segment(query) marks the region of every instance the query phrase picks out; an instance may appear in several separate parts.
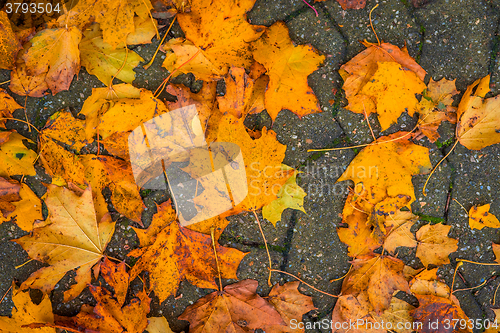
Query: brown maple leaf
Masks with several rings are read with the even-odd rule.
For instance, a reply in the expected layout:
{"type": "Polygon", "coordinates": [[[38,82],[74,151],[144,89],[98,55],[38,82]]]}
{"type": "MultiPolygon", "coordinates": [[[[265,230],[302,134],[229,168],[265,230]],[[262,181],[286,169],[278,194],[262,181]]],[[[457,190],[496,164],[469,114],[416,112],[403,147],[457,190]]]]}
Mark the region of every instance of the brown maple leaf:
{"type": "MultiPolygon", "coordinates": [[[[182,227],[177,221],[173,221],[155,236],[154,244],[130,252],[127,256],[140,257],[130,272],[131,280],[144,270],[149,272],[151,288],[162,301],[176,292],[181,281],[186,279],[191,283],[202,288],[217,288],[215,281],[217,274],[217,267],[211,237],[182,227]]],[[[236,279],[236,270],[240,262],[246,254],[235,249],[223,247],[218,244],[216,248],[218,261],[222,278],[236,279]]],[[[157,215],[163,216],[162,211],[171,209],[170,202],[166,202],[159,206],[157,215]]],[[[166,217],[171,217],[167,212],[166,217]]]]}
{"type": "Polygon", "coordinates": [[[455,296],[451,296],[451,299],[430,295],[417,295],[416,296],[419,302],[419,307],[411,311],[411,313],[414,319],[422,324],[418,332],[421,333],[441,332],[458,333],[466,333],[473,332],[468,328],[461,328],[461,325],[446,325],[446,323],[453,323],[453,320],[464,320],[468,323],[469,319],[460,306],[458,301],[455,296]]]}
{"type": "Polygon", "coordinates": [[[179,319],[190,321],[190,332],[197,333],[222,332],[232,332],[236,333],[253,332],[259,328],[266,330],[275,325],[286,325],[278,312],[265,300],[255,293],[259,282],[252,280],[244,280],[237,283],[226,286],[222,292],[214,292],[202,298],[192,305],[188,306],[179,319]]]}

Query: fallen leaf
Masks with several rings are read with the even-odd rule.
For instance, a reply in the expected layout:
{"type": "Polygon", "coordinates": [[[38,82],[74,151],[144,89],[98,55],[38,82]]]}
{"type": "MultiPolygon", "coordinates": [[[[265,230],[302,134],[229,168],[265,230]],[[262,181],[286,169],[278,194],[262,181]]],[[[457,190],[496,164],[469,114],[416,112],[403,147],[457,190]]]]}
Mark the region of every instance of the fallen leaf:
{"type": "Polygon", "coordinates": [[[416,247],[417,245],[414,234],[411,231],[412,226],[414,225],[414,221],[418,219],[417,216],[408,211],[404,211],[398,210],[396,213],[388,216],[385,221],[385,224],[388,230],[388,234],[384,241],[384,249],[392,253],[395,253],[396,249],[401,246],[406,247],[416,247]]]}
{"type": "MultiPolygon", "coordinates": [[[[337,0],[337,1],[341,6],[343,10],[350,9],[360,9],[364,8],[366,4],[366,0],[337,0]]],[[[314,0],[317,1],[321,1],[319,0],[314,0]]],[[[323,1],[325,0],[320,0],[323,1]]]]}
{"type": "MultiPolygon", "coordinates": [[[[252,25],[247,22],[246,14],[253,6],[256,0],[233,0],[229,2],[222,0],[191,0],[190,11],[177,14],[178,22],[186,36],[197,48],[202,50],[203,55],[216,71],[214,75],[225,75],[231,66],[249,68],[253,60],[249,44],[260,37],[265,28],[264,26],[252,25]]],[[[178,57],[175,67],[179,67],[186,59],[178,57]]],[[[197,77],[197,72],[192,73],[197,77]]],[[[187,70],[187,67],[179,70],[187,70]]]]}
{"type": "Polygon", "coordinates": [[[109,216],[98,223],[95,218],[95,212],[90,188],[85,189],[81,197],[66,188],[50,185],[44,200],[47,206],[49,213],[48,221],[44,222],[41,227],[35,227],[31,235],[25,236],[15,240],[19,244],[26,250],[31,258],[41,261],[51,266],[41,268],[35,272],[21,285],[22,289],[30,288],[39,289],[46,293],[50,292],[61,278],[69,271],[76,269],[76,284],[72,285],[69,290],[64,293],[65,302],[79,295],[84,288],[91,282],[92,267],[102,259],[104,251],[114,231],[114,225],[109,216]]]}
{"type": "Polygon", "coordinates": [[[245,118],[247,114],[252,114],[259,113],[265,109],[264,100],[264,95],[268,80],[266,78],[268,77],[263,77],[264,80],[254,80],[247,75],[244,68],[232,67],[224,79],[226,91],[224,96],[217,96],[220,111],[223,113],[228,113],[237,118],[245,118]]]}
{"type": "Polygon", "coordinates": [[[421,174],[430,171],[431,165],[427,148],[413,144],[406,135],[408,132],[398,132],[391,135],[379,138],[377,143],[364,148],[352,161],[337,182],[349,179],[354,182],[356,192],[361,193],[370,203],[375,204],[387,196],[394,197],[401,195],[409,196],[412,200],[407,204],[411,204],[415,199],[414,188],[412,182],[412,175],[421,174]]]}
{"type": "Polygon", "coordinates": [[[436,327],[450,327],[446,332],[455,333],[461,333],[472,332],[469,328],[464,329],[462,325],[444,325],[447,323],[452,323],[458,321],[469,323],[469,319],[461,308],[457,299],[452,294],[451,299],[429,295],[417,295],[416,296],[419,302],[419,306],[417,309],[410,311],[415,321],[422,323],[422,327],[418,332],[427,333],[436,332],[436,327]]]}
{"type": "Polygon", "coordinates": [[[79,49],[81,53],[81,63],[89,73],[94,75],[107,86],[111,85],[112,78],[115,77],[125,82],[130,83],[135,79],[135,72],[132,70],[144,59],[133,51],[128,49],[125,45],[114,47],[106,42],[102,36],[98,24],[94,24],[82,33],[84,36],[79,45],[79,49]]]}
{"type": "MultiPolygon", "coordinates": [[[[281,216],[284,210],[288,208],[295,209],[306,213],[303,207],[304,198],[307,194],[296,182],[296,177],[299,172],[294,170],[294,174],[286,181],[277,194],[277,199],[266,205],[262,209],[263,217],[272,223],[276,228],[276,223],[281,220],[281,216]]],[[[291,168],[283,164],[284,170],[290,170],[291,168]]]]}
{"type": "Polygon", "coordinates": [[[382,131],[388,129],[392,124],[396,123],[400,115],[406,110],[411,117],[418,108],[418,102],[416,95],[422,93],[425,88],[423,81],[413,72],[403,67],[397,62],[392,61],[390,62],[377,62],[377,69],[370,78],[370,81],[365,84],[356,96],[351,96],[347,108],[354,112],[368,115],[374,112],[378,113],[378,119],[380,123],[382,131]]]}
{"type": "Polygon", "coordinates": [[[54,321],[54,316],[52,312],[52,304],[47,294],[43,295],[42,301],[37,304],[32,301],[29,292],[21,291],[14,283],[13,285],[12,300],[14,304],[11,317],[0,316],[0,332],[11,333],[23,333],[27,332],[40,333],[54,333],[57,331],[53,328],[45,327],[46,328],[32,329],[24,328],[21,326],[35,323],[47,323],[52,324],[54,321]]]}
{"type": "Polygon", "coordinates": [[[62,110],[53,114],[48,120],[41,132],[41,135],[63,143],[67,145],[71,148],[80,151],[85,145],[94,142],[92,137],[89,142],[85,138],[85,122],[74,117],[69,110],[62,110]]]}
{"type": "Polygon", "coordinates": [[[37,154],[33,151],[29,149],[23,144],[23,139],[32,144],[32,141],[15,132],[11,132],[8,135],[8,140],[0,145],[0,162],[0,177],[9,177],[15,175],[27,175],[32,176],[37,175],[33,165],[35,161],[37,154]]]}
{"type": "Polygon", "coordinates": [[[4,217],[5,218],[15,210],[15,205],[14,207],[13,202],[19,201],[21,198],[19,192],[21,187],[18,181],[5,179],[0,177],[0,218],[4,217]]]}
{"type": "MultiPolygon", "coordinates": [[[[192,284],[202,288],[209,288],[216,289],[217,267],[211,237],[180,226],[177,221],[173,221],[158,233],[152,245],[131,251],[127,256],[140,257],[130,272],[131,281],[144,270],[149,272],[151,288],[162,302],[169,296],[175,294],[181,281],[185,279],[192,284]]],[[[245,253],[218,245],[216,247],[218,261],[222,278],[236,279],[236,270],[245,253]]],[[[172,218],[170,202],[166,202],[158,207],[158,211],[153,218],[172,218]]]]}
{"type": "Polygon", "coordinates": [[[489,213],[490,204],[479,206],[474,206],[470,208],[469,215],[469,225],[471,229],[476,229],[481,230],[485,227],[496,228],[500,228],[500,222],[494,214],[489,213]]]}
{"type": "Polygon", "coordinates": [[[495,255],[495,261],[500,264],[500,244],[498,244],[492,243],[492,249],[495,255]]]}
{"type": "Polygon", "coordinates": [[[267,328],[274,325],[286,325],[278,313],[268,302],[255,293],[259,282],[253,280],[244,280],[237,283],[226,286],[222,292],[214,292],[198,300],[195,304],[188,306],[179,319],[190,321],[190,332],[194,333],[225,332],[233,332],[237,333],[252,332],[259,328],[267,331],[267,328]]]}
{"type": "Polygon", "coordinates": [[[473,150],[479,150],[490,145],[495,144],[500,142],[500,109],[499,105],[500,101],[500,95],[486,99],[483,97],[490,91],[489,87],[490,77],[489,75],[481,79],[476,80],[473,84],[468,87],[462,98],[457,110],[458,123],[456,129],[456,136],[461,144],[467,148],[473,150]]]}
{"type": "Polygon", "coordinates": [[[148,319],[148,325],[145,329],[150,333],[174,333],[170,328],[168,322],[165,317],[151,317],[149,318],[148,319]]]}
{"type": "Polygon", "coordinates": [[[38,75],[46,73],[45,81],[51,90],[53,95],[64,90],[68,90],[75,74],[78,74],[80,67],[80,52],[77,47],[82,37],[81,31],[75,27],[67,27],[69,28],[49,29],[45,29],[41,31],[29,41],[32,45],[23,56],[26,65],[27,71],[33,75],[38,75]]]}
{"type": "Polygon", "coordinates": [[[113,288],[114,292],[114,296],[118,302],[119,307],[123,305],[125,301],[129,284],[129,275],[126,271],[126,265],[124,261],[118,264],[114,263],[105,256],[104,260],[100,266],[100,273],[106,282],[113,288]]]}
{"type": "Polygon", "coordinates": [[[400,290],[406,292],[410,292],[408,284],[403,275],[404,264],[401,260],[388,256],[384,256],[376,255],[376,256],[352,260],[352,268],[345,278],[342,287],[342,294],[352,294],[366,291],[369,300],[375,311],[380,314],[385,310],[389,308],[392,296],[394,292],[400,290]]]}
{"type": "Polygon", "coordinates": [[[46,95],[49,88],[46,81],[45,82],[46,73],[34,76],[27,73],[26,65],[22,59],[19,54],[24,53],[24,50],[19,52],[18,56],[18,61],[16,62],[16,66],[11,72],[11,78],[9,88],[12,92],[22,96],[38,97],[42,97],[46,95]]]}
{"type": "Polygon", "coordinates": [[[0,14],[0,68],[12,70],[14,67],[17,53],[22,47],[17,37],[12,29],[11,23],[5,11],[1,11],[0,14]]]}
{"type": "Polygon", "coordinates": [[[448,255],[454,252],[458,249],[458,240],[451,238],[447,236],[452,226],[449,226],[439,223],[434,225],[428,224],[423,226],[416,232],[416,238],[418,242],[416,255],[422,262],[425,267],[427,267],[431,264],[439,266],[445,264],[449,264],[450,262],[448,255]]]}
{"type": "Polygon", "coordinates": [[[19,191],[20,200],[11,203],[15,210],[4,217],[0,216],[0,224],[7,221],[11,221],[17,225],[18,227],[27,232],[32,232],[35,221],[43,219],[42,210],[42,204],[40,200],[32,190],[25,184],[21,184],[21,187],[19,191]]]}
{"type": "Polygon", "coordinates": [[[498,322],[500,319],[500,309],[489,309],[493,311],[495,315],[495,319],[488,324],[488,323],[485,319],[484,324],[487,328],[484,332],[485,333],[497,333],[498,331],[498,322]]]}
{"type": "Polygon", "coordinates": [[[319,55],[315,49],[311,46],[305,45],[294,46],[288,34],[288,29],[284,22],[276,22],[269,29],[264,32],[263,37],[253,43],[253,57],[266,68],[269,79],[269,84],[265,94],[265,105],[268,113],[274,122],[279,112],[283,109],[288,109],[296,114],[300,118],[308,114],[321,112],[317,99],[307,82],[307,76],[315,71],[323,62],[325,58],[323,55],[319,55]]]}
{"type": "Polygon", "coordinates": [[[424,295],[431,295],[445,298],[449,298],[451,294],[450,288],[447,284],[443,282],[438,279],[437,275],[438,267],[430,270],[424,270],[417,275],[409,282],[410,290],[413,294],[424,295]]]}
{"type": "Polygon", "coordinates": [[[109,291],[101,287],[97,287],[90,285],[89,288],[97,303],[92,312],[82,311],[74,317],[74,321],[80,328],[85,328],[85,332],[116,333],[126,332],[129,333],[142,333],[146,328],[148,324],[148,320],[146,317],[150,310],[150,304],[151,300],[145,291],[141,291],[137,293],[138,297],[132,298],[129,304],[123,306],[112,297],[109,291]]]}
{"type": "Polygon", "coordinates": [[[128,34],[126,38],[126,44],[128,45],[147,44],[151,43],[151,39],[156,36],[157,28],[157,21],[147,16],[143,18],[137,16],[133,18],[134,22],[134,31],[128,34]]]}
{"type": "Polygon", "coordinates": [[[455,84],[455,80],[451,81],[444,78],[436,82],[431,78],[426,90],[418,106],[419,120],[419,130],[428,138],[430,142],[435,142],[440,136],[437,131],[442,121],[448,121],[452,123],[456,123],[456,108],[452,107],[453,97],[459,93],[456,89],[455,84]]]}
{"type": "Polygon", "coordinates": [[[295,319],[295,322],[302,322],[302,316],[312,310],[316,309],[312,301],[312,297],[301,294],[298,289],[300,283],[297,281],[286,283],[282,286],[275,284],[269,294],[268,300],[276,309],[285,323],[285,325],[271,326],[265,331],[278,333],[285,332],[304,332],[304,330],[296,329],[291,329],[291,320],[295,319]]]}
{"type": "Polygon", "coordinates": [[[261,137],[257,140],[253,140],[246,131],[242,121],[227,114],[221,120],[219,127],[218,137],[217,141],[233,143],[240,147],[243,157],[247,177],[248,193],[244,200],[225,216],[232,215],[242,211],[249,211],[259,209],[275,200],[280,189],[295,171],[291,170],[282,170],[282,164],[285,154],[286,146],[278,142],[274,131],[263,128],[261,137]]]}
{"type": "MultiPolygon", "coordinates": [[[[12,112],[16,111],[15,110],[23,108],[23,107],[18,104],[7,92],[6,90],[2,89],[0,89],[0,128],[5,128],[5,125],[7,121],[5,118],[13,118],[12,112]]],[[[0,55],[0,59],[2,59],[1,53],[0,55]]]]}

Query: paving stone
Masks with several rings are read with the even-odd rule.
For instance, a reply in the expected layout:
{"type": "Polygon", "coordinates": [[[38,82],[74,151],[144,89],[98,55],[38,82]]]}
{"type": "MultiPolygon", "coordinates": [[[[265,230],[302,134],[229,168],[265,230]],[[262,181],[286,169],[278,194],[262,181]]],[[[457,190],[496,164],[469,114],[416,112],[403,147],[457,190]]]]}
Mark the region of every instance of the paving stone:
{"type": "MultiPolygon", "coordinates": [[[[353,153],[344,151],[334,151],[326,154],[315,161],[303,167],[304,173],[300,174],[300,184],[308,194],[305,199],[304,207],[307,213],[296,212],[297,219],[286,266],[286,271],[295,275],[319,289],[331,293],[338,294],[341,283],[332,283],[328,282],[344,275],[349,267],[346,247],[337,237],[337,224],[341,222],[341,213],[347,194],[347,189],[349,182],[334,184],[336,180],[345,169],[353,157],[353,153]]],[[[335,299],[329,296],[308,289],[307,294],[312,295],[314,303],[319,309],[320,318],[330,315],[335,299]]]]}
{"type": "Polygon", "coordinates": [[[257,0],[254,6],[251,11],[249,11],[247,15],[249,22],[255,25],[264,25],[269,26],[277,21],[284,20],[292,13],[297,10],[307,7],[302,0],[274,0],[271,5],[268,0],[257,0]]]}
{"type": "MultiPolygon", "coordinates": [[[[491,56],[490,68],[489,69],[491,72],[490,85],[491,91],[490,93],[493,97],[500,93],[500,47],[499,49],[500,41],[500,37],[498,33],[500,26],[500,22],[497,27],[497,31],[495,31],[495,35],[493,41],[494,44],[491,56]],[[497,50],[494,54],[493,52],[493,51],[497,50]],[[496,44],[496,49],[494,48],[496,44]]],[[[496,7],[499,12],[500,10],[500,1],[498,1],[498,6],[496,7]]],[[[491,95],[486,96],[488,97],[491,95]]]]}
{"type": "Polygon", "coordinates": [[[330,112],[325,112],[307,115],[300,119],[294,114],[288,110],[282,110],[278,115],[274,123],[272,128],[277,134],[278,141],[287,146],[286,154],[283,163],[296,168],[301,163],[303,163],[312,152],[308,153],[307,149],[324,148],[331,146],[332,142],[342,134],[342,131],[332,116],[330,112]]]}
{"type": "Polygon", "coordinates": [[[340,30],[347,40],[348,44],[346,55],[346,60],[350,59],[365,48],[359,41],[366,40],[370,42],[376,42],[376,38],[371,29],[369,19],[369,12],[376,4],[380,5],[372,12],[373,25],[381,41],[388,42],[403,48],[405,41],[410,55],[414,57],[418,54],[419,45],[421,37],[419,24],[412,15],[409,9],[399,0],[389,0],[385,1],[373,0],[368,0],[364,9],[356,10],[343,10],[336,0],[328,0],[323,3],[332,17],[339,26],[340,30]]]}
{"type": "Polygon", "coordinates": [[[324,65],[308,77],[308,82],[318,99],[322,110],[326,111],[330,109],[334,99],[336,91],[341,88],[342,82],[338,70],[342,62],[345,51],[345,41],[331,20],[328,14],[319,8],[317,8],[319,15],[317,18],[312,10],[305,11],[287,23],[289,30],[290,36],[296,44],[310,44],[326,56],[324,65]]]}
{"type": "Polygon", "coordinates": [[[415,11],[416,16],[425,29],[424,39],[420,64],[435,81],[444,77],[451,79],[457,78],[457,90],[464,92],[467,85],[479,78],[487,75],[490,59],[490,53],[493,43],[493,38],[497,25],[497,14],[483,0],[457,0],[453,1],[443,0],[438,0],[422,8],[415,11]]]}
{"type": "MultiPolygon", "coordinates": [[[[237,275],[239,280],[250,279],[257,280],[259,284],[257,289],[257,293],[262,296],[266,295],[270,292],[271,288],[268,284],[269,269],[268,271],[269,261],[266,250],[263,248],[253,248],[244,258],[239,265],[237,275]]],[[[270,250],[272,265],[273,269],[279,269],[282,265],[283,261],[283,257],[282,253],[270,250]]],[[[273,285],[281,281],[281,277],[279,273],[275,273],[273,272],[271,276],[271,283],[273,285]]]]}

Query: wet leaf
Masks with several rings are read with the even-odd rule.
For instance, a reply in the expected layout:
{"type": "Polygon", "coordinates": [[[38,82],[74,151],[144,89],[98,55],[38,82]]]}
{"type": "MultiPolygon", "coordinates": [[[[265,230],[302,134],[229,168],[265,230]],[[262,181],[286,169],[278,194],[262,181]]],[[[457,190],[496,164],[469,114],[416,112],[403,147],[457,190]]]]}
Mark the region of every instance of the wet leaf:
{"type": "Polygon", "coordinates": [[[480,230],[485,227],[496,228],[500,228],[500,222],[494,214],[489,213],[490,204],[479,206],[474,206],[470,208],[469,215],[469,225],[471,229],[476,229],[480,230]]]}
{"type": "Polygon", "coordinates": [[[416,238],[418,242],[416,255],[427,268],[430,264],[437,265],[449,264],[450,262],[448,255],[454,252],[458,249],[458,240],[451,238],[447,236],[452,226],[447,226],[439,223],[434,225],[428,224],[421,227],[416,234],[416,238]]]}

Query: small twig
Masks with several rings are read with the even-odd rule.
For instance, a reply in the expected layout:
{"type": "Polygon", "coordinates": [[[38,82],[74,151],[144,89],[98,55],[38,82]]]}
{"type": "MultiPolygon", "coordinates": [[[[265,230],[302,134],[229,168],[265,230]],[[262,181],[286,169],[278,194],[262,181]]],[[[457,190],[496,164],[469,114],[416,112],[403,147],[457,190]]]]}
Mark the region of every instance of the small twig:
{"type": "Polygon", "coordinates": [[[296,279],[300,282],[306,285],[312,289],[323,294],[336,298],[340,297],[337,295],[330,294],[326,292],[322,291],[307,283],[301,279],[294,275],[290,273],[283,271],[274,269],[270,269],[270,272],[276,272],[285,274],[290,276],[296,279]]]}
{"type": "Polygon", "coordinates": [[[1,82],[0,85],[2,85],[10,82],[12,80],[6,80],[8,81],[1,82]]]}
{"type": "Polygon", "coordinates": [[[272,266],[272,262],[270,254],[268,247],[267,241],[260,223],[260,221],[254,209],[252,211],[257,221],[259,228],[260,231],[264,241],[265,246],[269,261],[269,269],[268,284],[270,287],[272,286],[271,279],[272,266]]]}
{"type": "Polygon", "coordinates": [[[465,212],[467,216],[469,216],[468,212],[465,208],[459,201],[454,198],[453,199],[454,201],[461,206],[461,207],[465,212]]]}
{"type": "Polygon", "coordinates": [[[122,65],[111,79],[110,83],[110,87],[112,87],[113,83],[113,81],[121,71],[124,67],[126,63],[128,58],[128,54],[129,50],[125,42],[125,47],[126,51],[125,58],[122,64],[122,65]]]}
{"type": "Polygon", "coordinates": [[[4,117],[0,118],[0,120],[4,120],[19,121],[24,123],[27,124],[32,127],[40,134],[40,131],[33,125],[27,121],[16,118],[2,118],[4,117]]]}
{"type": "Polygon", "coordinates": [[[317,10],[312,6],[305,0],[301,0],[314,11],[317,18],[319,16],[317,10]]]}
{"type": "Polygon", "coordinates": [[[500,286],[500,283],[499,283],[495,291],[493,298],[493,303],[491,304],[495,305],[496,301],[496,295],[500,286]]]}
{"type": "Polygon", "coordinates": [[[458,143],[459,142],[458,138],[455,142],[455,143],[448,153],[444,156],[432,170],[427,179],[425,183],[422,191],[424,196],[426,196],[425,189],[426,191],[426,187],[431,177],[437,168],[450,154],[454,149],[458,143]]]}
{"type": "Polygon", "coordinates": [[[160,43],[155,52],[152,58],[147,64],[142,67],[147,70],[153,63],[158,52],[165,39],[170,31],[176,19],[176,16],[174,16],[174,17],[164,36],[160,42],[160,43]]]}
{"type": "Polygon", "coordinates": [[[211,227],[211,236],[212,244],[216,262],[218,274],[219,282],[219,292],[222,292],[223,289],[222,284],[221,274],[218,259],[218,255],[216,249],[215,239],[214,232],[215,228],[213,227],[211,227]]]}
{"type": "Polygon", "coordinates": [[[373,26],[372,21],[372,13],[379,5],[380,4],[376,4],[371,10],[369,14],[369,19],[371,28],[373,32],[374,33],[377,40],[377,44],[379,45],[381,44],[377,34],[373,26]]]}
{"type": "Polygon", "coordinates": [[[450,296],[450,298],[453,293],[454,286],[456,275],[458,271],[458,267],[459,268],[464,264],[462,263],[464,262],[460,261],[459,262],[455,268],[455,269],[452,281],[450,296]]]}
{"type": "Polygon", "coordinates": [[[21,268],[23,266],[34,260],[35,259],[30,259],[20,265],[16,266],[15,265],[15,269],[21,268]]]}
{"type": "Polygon", "coordinates": [[[2,303],[4,299],[7,295],[10,290],[12,289],[12,285],[11,285],[0,300],[0,304],[2,303]]]}

